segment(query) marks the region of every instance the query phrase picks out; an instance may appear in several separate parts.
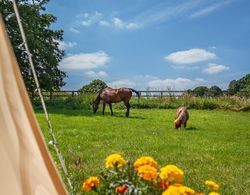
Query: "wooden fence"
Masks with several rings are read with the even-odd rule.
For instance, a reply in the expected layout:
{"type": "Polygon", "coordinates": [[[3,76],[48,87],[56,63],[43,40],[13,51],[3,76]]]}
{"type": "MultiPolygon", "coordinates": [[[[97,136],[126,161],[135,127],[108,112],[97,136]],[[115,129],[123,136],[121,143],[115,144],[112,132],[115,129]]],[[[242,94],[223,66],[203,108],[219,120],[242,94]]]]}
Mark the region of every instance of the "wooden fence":
{"type": "MultiPolygon", "coordinates": [[[[137,91],[140,93],[141,97],[147,98],[160,97],[160,98],[167,97],[177,97],[181,96],[184,92],[185,91],[165,91],[167,90],[160,91],[156,90],[152,91],[144,90],[146,91],[137,91]]],[[[68,90],[63,90],[61,91],[42,91],[42,93],[45,98],[46,99],[50,99],[50,100],[59,98],[70,97],[78,96],[80,94],[84,94],[84,93],[80,91],[68,90]]],[[[85,92],[85,94],[90,94],[89,92],[85,92]]],[[[136,96],[135,92],[134,94],[133,92],[133,96],[136,96]]]]}

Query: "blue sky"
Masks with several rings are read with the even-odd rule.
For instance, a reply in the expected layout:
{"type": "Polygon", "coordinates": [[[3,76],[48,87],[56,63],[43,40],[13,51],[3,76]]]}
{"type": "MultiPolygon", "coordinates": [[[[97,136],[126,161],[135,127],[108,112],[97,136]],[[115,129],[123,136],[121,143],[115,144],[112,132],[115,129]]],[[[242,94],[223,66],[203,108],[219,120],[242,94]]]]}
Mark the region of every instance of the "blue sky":
{"type": "Polygon", "coordinates": [[[203,85],[208,86],[217,85],[226,90],[231,80],[238,79],[250,72],[250,0],[170,0],[166,1],[160,0],[128,0],[124,1],[110,0],[53,0],[48,3],[47,12],[54,14],[59,20],[51,27],[64,30],[64,41],[60,43],[60,47],[65,50],[66,55],[60,64],[60,69],[64,70],[68,76],[64,89],[77,90],[94,79],[101,79],[113,87],[132,87],[139,90],[149,89],[160,90],[166,89],[181,90],[203,85]]]}

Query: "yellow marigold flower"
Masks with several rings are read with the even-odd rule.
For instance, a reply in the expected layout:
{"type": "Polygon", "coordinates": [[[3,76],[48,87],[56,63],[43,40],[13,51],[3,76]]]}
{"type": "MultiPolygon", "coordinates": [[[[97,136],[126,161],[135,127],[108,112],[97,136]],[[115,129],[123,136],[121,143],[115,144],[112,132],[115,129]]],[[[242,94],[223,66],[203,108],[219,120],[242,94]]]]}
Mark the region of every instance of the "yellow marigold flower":
{"type": "Polygon", "coordinates": [[[183,175],[184,175],[183,171],[176,166],[174,165],[168,165],[160,169],[160,177],[161,179],[165,179],[169,181],[182,181],[183,179],[183,175]]]}
{"type": "Polygon", "coordinates": [[[158,176],[157,170],[156,168],[149,165],[143,165],[145,166],[141,166],[138,168],[138,172],[141,178],[144,178],[142,179],[150,181],[157,178],[158,176]]]}
{"type": "Polygon", "coordinates": [[[122,156],[118,154],[113,154],[109,155],[106,159],[106,163],[105,164],[106,168],[121,167],[125,165],[126,163],[126,162],[122,156]]]}
{"type": "Polygon", "coordinates": [[[207,180],[206,182],[205,180],[205,183],[210,189],[217,190],[219,189],[219,185],[211,180],[207,180]]]}
{"type": "Polygon", "coordinates": [[[186,186],[184,186],[180,188],[180,192],[182,192],[179,194],[182,194],[185,195],[183,194],[188,195],[194,195],[195,193],[196,192],[192,189],[186,186]]]}
{"type": "Polygon", "coordinates": [[[86,180],[84,181],[82,186],[83,190],[84,190],[88,192],[90,192],[100,184],[100,179],[99,181],[98,177],[92,177],[94,176],[90,177],[86,180]]]}
{"type": "Polygon", "coordinates": [[[207,195],[220,195],[220,193],[215,192],[211,192],[207,195]]]}
{"type": "Polygon", "coordinates": [[[158,164],[152,157],[148,156],[143,156],[136,160],[134,164],[135,170],[138,170],[138,168],[145,165],[149,165],[157,169],[158,165],[158,164]]]}
{"type": "Polygon", "coordinates": [[[168,189],[163,192],[162,195],[195,195],[195,191],[192,189],[186,186],[180,185],[172,185],[168,187],[168,189]]]}

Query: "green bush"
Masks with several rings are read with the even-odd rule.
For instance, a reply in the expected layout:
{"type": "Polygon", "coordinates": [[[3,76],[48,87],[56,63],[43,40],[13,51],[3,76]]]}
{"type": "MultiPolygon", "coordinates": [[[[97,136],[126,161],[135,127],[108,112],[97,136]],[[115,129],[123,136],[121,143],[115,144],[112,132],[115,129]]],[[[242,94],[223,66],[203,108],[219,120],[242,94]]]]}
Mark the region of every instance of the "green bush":
{"type": "Polygon", "coordinates": [[[81,95],[70,97],[68,97],[65,101],[66,106],[67,108],[76,109],[80,109],[89,110],[91,109],[91,105],[94,100],[95,97],[94,94],[81,94],[81,95]]]}
{"type": "MultiPolygon", "coordinates": [[[[64,98],[59,98],[50,100],[46,100],[45,102],[47,106],[48,107],[53,109],[54,108],[62,108],[75,110],[78,109],[90,110],[91,109],[91,105],[94,100],[96,95],[92,94],[82,94],[80,95],[75,96],[71,96],[64,98]]],[[[34,100],[32,102],[34,109],[42,109],[41,103],[40,100],[34,100]]]]}

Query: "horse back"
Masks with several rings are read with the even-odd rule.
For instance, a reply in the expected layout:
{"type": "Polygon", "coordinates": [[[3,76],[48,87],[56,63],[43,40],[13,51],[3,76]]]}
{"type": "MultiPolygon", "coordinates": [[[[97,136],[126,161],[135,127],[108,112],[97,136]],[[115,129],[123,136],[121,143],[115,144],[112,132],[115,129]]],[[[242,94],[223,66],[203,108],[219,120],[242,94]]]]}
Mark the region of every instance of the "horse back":
{"type": "Polygon", "coordinates": [[[130,100],[132,96],[132,91],[130,89],[126,88],[121,88],[119,90],[118,88],[118,93],[119,97],[123,100],[122,101],[130,100]]]}
{"type": "Polygon", "coordinates": [[[105,101],[107,103],[115,103],[123,101],[129,101],[132,95],[132,93],[129,89],[125,88],[114,89],[109,87],[107,88],[105,88],[100,95],[103,101],[105,101]]]}

